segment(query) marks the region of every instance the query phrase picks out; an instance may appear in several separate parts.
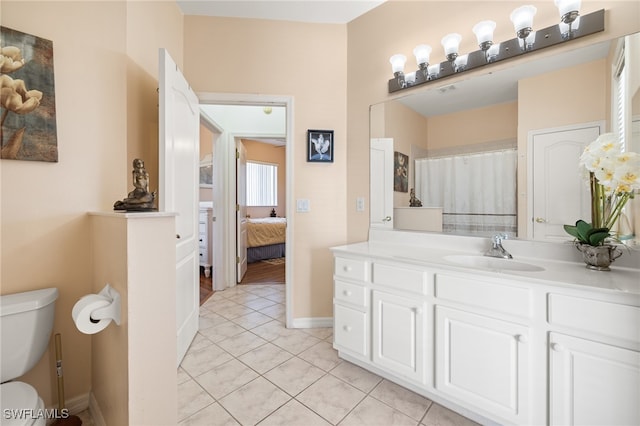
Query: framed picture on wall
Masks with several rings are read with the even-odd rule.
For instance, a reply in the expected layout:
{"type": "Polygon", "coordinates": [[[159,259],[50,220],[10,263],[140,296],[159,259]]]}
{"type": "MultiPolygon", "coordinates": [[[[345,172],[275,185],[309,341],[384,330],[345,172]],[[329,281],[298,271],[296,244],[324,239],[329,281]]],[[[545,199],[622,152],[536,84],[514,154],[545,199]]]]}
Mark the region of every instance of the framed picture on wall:
{"type": "Polygon", "coordinates": [[[211,155],[207,155],[204,159],[200,161],[199,174],[199,186],[202,188],[213,188],[213,163],[211,155]]]}
{"type": "Polygon", "coordinates": [[[396,151],[394,154],[394,191],[401,192],[408,192],[408,164],[409,160],[407,155],[401,153],[396,151]]]}
{"type": "Polygon", "coordinates": [[[334,156],[334,130],[308,130],[307,135],[307,162],[333,162],[334,156]]]}

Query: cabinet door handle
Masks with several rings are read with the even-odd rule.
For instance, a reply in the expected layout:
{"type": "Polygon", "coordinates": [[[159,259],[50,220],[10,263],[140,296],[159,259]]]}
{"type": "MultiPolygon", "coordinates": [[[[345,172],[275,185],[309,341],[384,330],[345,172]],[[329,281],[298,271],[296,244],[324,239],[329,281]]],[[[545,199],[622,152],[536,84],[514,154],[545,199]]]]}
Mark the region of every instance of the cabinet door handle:
{"type": "Polygon", "coordinates": [[[351,296],[352,294],[352,292],[347,290],[344,290],[343,293],[345,296],[351,296]]]}
{"type": "Polygon", "coordinates": [[[381,220],[384,222],[388,222],[391,221],[392,217],[391,219],[391,216],[387,216],[381,220]]]}
{"type": "Polygon", "coordinates": [[[538,217],[536,217],[535,220],[536,223],[545,223],[547,222],[544,218],[538,217]]]}
{"type": "Polygon", "coordinates": [[[176,234],[176,239],[181,239],[181,238],[180,234],[176,234]]]}
{"type": "Polygon", "coordinates": [[[343,269],[345,272],[349,272],[352,271],[352,267],[350,266],[344,266],[343,269]]]}
{"type": "Polygon", "coordinates": [[[557,343],[551,343],[551,345],[550,346],[553,351],[560,352],[564,350],[563,346],[557,343]]]}
{"type": "Polygon", "coordinates": [[[343,328],[346,332],[350,332],[352,329],[352,327],[347,325],[343,326],[343,328]]]}
{"type": "Polygon", "coordinates": [[[515,336],[516,341],[520,343],[527,343],[528,341],[528,337],[525,335],[520,335],[520,334],[515,336]]]}

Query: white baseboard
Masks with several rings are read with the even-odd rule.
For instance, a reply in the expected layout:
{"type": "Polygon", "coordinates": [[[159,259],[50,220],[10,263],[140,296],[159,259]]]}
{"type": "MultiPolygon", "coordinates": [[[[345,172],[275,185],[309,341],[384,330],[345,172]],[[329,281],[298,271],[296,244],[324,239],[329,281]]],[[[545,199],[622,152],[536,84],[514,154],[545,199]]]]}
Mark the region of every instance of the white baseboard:
{"type": "Polygon", "coordinates": [[[297,318],[293,319],[293,328],[322,328],[333,327],[333,317],[311,317],[309,318],[297,318]]]}
{"type": "MultiPolygon", "coordinates": [[[[86,393],[65,401],[65,407],[71,415],[76,415],[81,412],[87,410],[89,407],[90,397],[89,393],[86,393]]],[[[47,407],[47,410],[53,411],[59,408],[57,404],[55,406],[47,407]]],[[[51,425],[56,419],[52,419],[46,423],[51,425]]]]}
{"type": "Polygon", "coordinates": [[[92,392],[91,392],[89,396],[89,410],[94,422],[94,426],[106,426],[106,423],[100,409],[96,399],[92,392]]]}

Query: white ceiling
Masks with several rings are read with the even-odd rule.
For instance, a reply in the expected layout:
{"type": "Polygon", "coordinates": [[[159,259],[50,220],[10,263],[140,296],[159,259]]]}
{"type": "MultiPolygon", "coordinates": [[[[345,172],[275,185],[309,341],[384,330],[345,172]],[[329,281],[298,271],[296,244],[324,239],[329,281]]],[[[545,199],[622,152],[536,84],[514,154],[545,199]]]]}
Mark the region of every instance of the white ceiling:
{"type": "Polygon", "coordinates": [[[345,24],[383,3],[387,0],[344,0],[340,1],[332,0],[230,0],[176,0],[177,4],[185,15],[197,15],[227,17],[250,18],[319,23],[345,24]]]}

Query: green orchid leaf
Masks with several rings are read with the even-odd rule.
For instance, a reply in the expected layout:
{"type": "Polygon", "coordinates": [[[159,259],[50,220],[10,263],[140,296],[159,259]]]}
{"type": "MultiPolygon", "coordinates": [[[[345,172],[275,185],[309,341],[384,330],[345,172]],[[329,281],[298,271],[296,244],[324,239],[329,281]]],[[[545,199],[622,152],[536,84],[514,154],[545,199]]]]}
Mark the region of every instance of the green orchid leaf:
{"type": "Polygon", "coordinates": [[[564,225],[564,230],[570,235],[579,240],[580,240],[580,238],[578,232],[577,227],[572,225],[564,225]]]}
{"type": "Polygon", "coordinates": [[[588,235],[588,240],[587,240],[590,245],[595,246],[600,245],[609,235],[609,228],[598,228],[592,230],[588,235]]]}
{"type": "Polygon", "coordinates": [[[588,242],[589,240],[588,238],[589,232],[593,230],[593,229],[592,225],[582,220],[580,220],[576,222],[576,226],[578,235],[578,239],[583,242],[588,242]]]}

